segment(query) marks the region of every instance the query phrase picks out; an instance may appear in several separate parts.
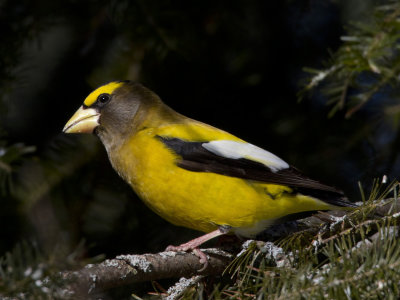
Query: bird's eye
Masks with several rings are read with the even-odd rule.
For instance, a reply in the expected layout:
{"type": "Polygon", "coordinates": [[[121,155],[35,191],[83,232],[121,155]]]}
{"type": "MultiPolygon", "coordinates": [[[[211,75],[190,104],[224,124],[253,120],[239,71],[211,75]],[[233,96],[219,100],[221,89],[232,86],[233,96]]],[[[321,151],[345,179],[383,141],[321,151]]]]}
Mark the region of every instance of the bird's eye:
{"type": "Polygon", "coordinates": [[[103,105],[107,103],[111,98],[110,94],[102,94],[98,96],[97,100],[100,105],[103,105]]]}

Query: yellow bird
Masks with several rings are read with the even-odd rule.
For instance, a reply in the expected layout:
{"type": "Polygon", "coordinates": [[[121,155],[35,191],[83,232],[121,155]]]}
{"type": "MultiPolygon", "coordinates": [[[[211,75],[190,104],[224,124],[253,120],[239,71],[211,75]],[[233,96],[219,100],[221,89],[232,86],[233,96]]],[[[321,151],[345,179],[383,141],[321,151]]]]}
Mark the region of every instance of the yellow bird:
{"type": "Polygon", "coordinates": [[[179,114],[163,103],[157,95],[140,84],[128,81],[110,82],[96,89],[85,99],[83,104],[67,123],[63,131],[67,133],[95,133],[104,145],[113,168],[129,184],[149,208],[173,224],[205,232],[208,234],[176,247],[170,246],[167,250],[182,251],[193,250],[200,258],[202,263],[207,265],[207,258],[197,247],[209,239],[228,233],[233,233],[239,236],[249,238],[253,237],[278,220],[286,216],[304,212],[336,209],[350,205],[341,191],[309,178],[275,155],[222,130],[179,114]]]}

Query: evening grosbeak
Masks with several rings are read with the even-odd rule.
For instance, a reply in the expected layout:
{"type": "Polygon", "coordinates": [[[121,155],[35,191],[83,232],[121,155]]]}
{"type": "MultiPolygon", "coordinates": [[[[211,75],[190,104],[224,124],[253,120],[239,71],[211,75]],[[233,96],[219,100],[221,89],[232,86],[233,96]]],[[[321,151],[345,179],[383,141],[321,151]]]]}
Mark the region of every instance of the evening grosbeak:
{"type": "Polygon", "coordinates": [[[309,178],[277,156],[222,130],[179,114],[163,103],[157,95],[139,83],[128,81],[110,82],[94,90],[85,100],[83,104],[67,123],[64,129],[64,133],[95,133],[104,145],[113,168],[133,189],[146,205],[159,215],[173,224],[207,232],[203,236],[176,247],[170,246],[166,250],[183,251],[192,250],[200,257],[202,264],[207,265],[207,258],[197,247],[206,241],[224,234],[233,233],[241,237],[251,238],[284,217],[305,212],[336,209],[351,206],[340,190],[309,178]]]}

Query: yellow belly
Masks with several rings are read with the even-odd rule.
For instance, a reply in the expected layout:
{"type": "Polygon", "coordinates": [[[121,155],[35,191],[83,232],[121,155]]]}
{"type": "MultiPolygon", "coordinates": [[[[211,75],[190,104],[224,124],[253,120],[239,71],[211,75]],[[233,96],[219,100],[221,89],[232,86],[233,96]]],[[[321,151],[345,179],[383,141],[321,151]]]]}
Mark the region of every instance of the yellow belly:
{"type": "Polygon", "coordinates": [[[316,199],[304,196],[290,194],[291,189],[283,186],[262,183],[206,172],[193,172],[178,167],[175,163],[179,158],[159,140],[153,136],[158,135],[173,134],[174,137],[189,138],[193,139],[194,134],[198,135],[197,140],[201,142],[204,134],[209,139],[211,134],[215,135],[215,139],[238,139],[223,131],[214,132],[215,129],[206,127],[200,130],[196,127],[188,131],[187,126],[182,129],[175,125],[169,128],[153,129],[144,130],[138,133],[126,144],[119,150],[119,159],[111,158],[112,163],[121,176],[128,182],[143,201],[155,212],[173,224],[207,232],[214,230],[220,225],[228,225],[234,228],[239,228],[256,233],[261,230],[260,226],[266,226],[268,220],[273,220],[296,212],[330,208],[328,205],[316,199]]]}

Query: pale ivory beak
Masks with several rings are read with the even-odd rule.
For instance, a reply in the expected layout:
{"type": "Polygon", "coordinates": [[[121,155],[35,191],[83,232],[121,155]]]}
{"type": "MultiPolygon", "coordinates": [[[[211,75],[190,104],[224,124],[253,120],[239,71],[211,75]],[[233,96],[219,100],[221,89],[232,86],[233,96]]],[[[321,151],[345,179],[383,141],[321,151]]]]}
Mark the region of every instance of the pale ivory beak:
{"type": "Polygon", "coordinates": [[[99,125],[100,112],[99,114],[95,109],[91,108],[85,108],[81,106],[66,124],[63,130],[64,133],[93,133],[94,129],[99,125]]]}

